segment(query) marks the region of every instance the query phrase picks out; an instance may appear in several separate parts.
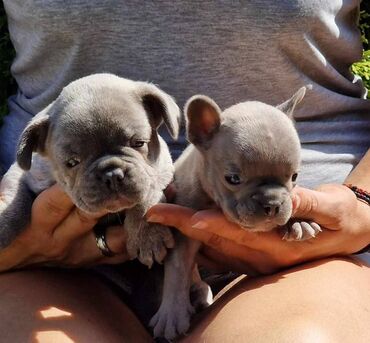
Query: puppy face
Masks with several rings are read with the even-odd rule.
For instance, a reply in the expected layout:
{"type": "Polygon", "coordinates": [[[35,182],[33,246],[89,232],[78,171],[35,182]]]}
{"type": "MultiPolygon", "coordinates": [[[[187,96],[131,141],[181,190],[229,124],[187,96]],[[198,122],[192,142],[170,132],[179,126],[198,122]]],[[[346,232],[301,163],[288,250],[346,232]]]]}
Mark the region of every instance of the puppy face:
{"type": "Polygon", "coordinates": [[[199,150],[203,157],[204,165],[202,183],[205,187],[208,194],[223,211],[226,217],[230,220],[249,230],[266,231],[278,225],[285,225],[291,215],[292,205],[290,195],[298,172],[300,160],[300,144],[299,139],[291,119],[292,112],[296,104],[302,99],[305,89],[301,90],[279,108],[276,108],[260,102],[246,102],[230,107],[222,113],[216,104],[210,99],[203,96],[197,96],[190,99],[186,106],[188,138],[199,150]]]}
{"type": "Polygon", "coordinates": [[[164,168],[172,172],[172,165],[168,151],[163,148],[156,131],[164,120],[172,136],[177,136],[179,123],[179,110],[172,98],[154,86],[146,83],[129,81],[109,74],[97,74],[77,80],[65,88],[55,102],[35,117],[25,130],[20,141],[18,153],[18,163],[25,169],[30,167],[32,150],[44,155],[49,159],[55,177],[76,205],[85,211],[93,213],[102,211],[117,212],[123,209],[132,207],[143,201],[152,188],[157,186],[164,168]]]}

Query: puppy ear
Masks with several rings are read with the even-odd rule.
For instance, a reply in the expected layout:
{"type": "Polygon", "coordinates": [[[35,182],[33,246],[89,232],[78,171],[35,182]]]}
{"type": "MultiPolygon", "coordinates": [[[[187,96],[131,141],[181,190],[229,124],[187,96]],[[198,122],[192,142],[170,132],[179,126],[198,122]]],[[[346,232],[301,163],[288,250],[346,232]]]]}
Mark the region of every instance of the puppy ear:
{"type": "Polygon", "coordinates": [[[213,137],[219,130],[221,122],[221,111],[218,105],[210,98],[202,95],[197,95],[190,98],[186,103],[184,111],[186,115],[187,123],[187,130],[188,140],[195,145],[201,146],[204,148],[208,148],[210,142],[213,137]]]}
{"type": "Polygon", "coordinates": [[[283,112],[291,119],[293,119],[293,113],[295,108],[298,103],[300,103],[305,95],[307,89],[312,89],[312,85],[308,85],[304,87],[302,87],[289,99],[283,103],[277,106],[276,107],[283,112]]]}
{"type": "Polygon", "coordinates": [[[180,110],[173,98],[169,95],[154,85],[149,83],[140,82],[140,88],[139,93],[145,110],[149,113],[151,125],[156,129],[164,122],[169,132],[174,139],[178,138],[179,131],[181,120],[181,115],[180,110]]]}
{"type": "Polygon", "coordinates": [[[45,143],[48,131],[49,125],[49,114],[48,114],[51,104],[42,111],[37,114],[29,123],[22,133],[20,139],[18,143],[16,159],[20,167],[25,170],[29,170],[31,166],[32,152],[36,151],[40,153],[43,153],[45,149],[45,143]]]}

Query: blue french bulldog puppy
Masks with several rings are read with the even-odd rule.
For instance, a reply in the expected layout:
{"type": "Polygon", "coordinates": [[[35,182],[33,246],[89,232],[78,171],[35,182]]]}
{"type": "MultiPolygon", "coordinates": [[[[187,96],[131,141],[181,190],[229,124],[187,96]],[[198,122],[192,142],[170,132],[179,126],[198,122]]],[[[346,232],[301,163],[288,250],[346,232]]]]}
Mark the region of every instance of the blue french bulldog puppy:
{"type": "MultiPolygon", "coordinates": [[[[253,231],[268,231],[280,226],[285,230],[284,239],[291,240],[302,240],[314,237],[322,229],[315,223],[289,222],[292,212],[291,194],[300,165],[300,142],[292,120],[293,109],[304,97],[307,88],[303,87],[288,100],[279,106],[275,107],[256,101],[249,101],[235,105],[222,112],[213,100],[200,94],[189,99],[185,107],[188,139],[191,143],[175,163],[176,203],[199,210],[217,205],[228,219],[246,230],[253,231]]],[[[172,339],[188,330],[191,316],[196,306],[207,306],[212,298],[209,288],[199,277],[195,264],[195,256],[200,244],[177,233],[176,246],[165,261],[165,277],[162,304],[151,321],[155,335],[172,339]],[[198,295],[195,305],[190,302],[190,289],[198,295]]]]}
{"type": "MultiPolygon", "coordinates": [[[[74,81],[64,88],[56,100],[33,118],[22,133],[19,143],[16,161],[3,178],[0,191],[2,198],[0,205],[0,249],[8,246],[30,221],[32,203],[38,193],[57,182],[69,196],[77,207],[88,213],[120,213],[124,211],[124,227],[127,232],[127,250],[132,258],[138,257],[140,261],[150,267],[154,261],[160,262],[164,259],[167,249],[174,246],[172,234],[166,226],[148,224],[143,218],[144,214],[153,205],[163,200],[163,191],[173,179],[174,168],[167,145],[157,132],[158,127],[164,122],[171,135],[176,138],[179,130],[180,112],[174,100],[167,94],[152,84],[127,80],[111,74],[94,74],[74,81]]],[[[117,218],[111,215],[104,218],[117,218]]]]}

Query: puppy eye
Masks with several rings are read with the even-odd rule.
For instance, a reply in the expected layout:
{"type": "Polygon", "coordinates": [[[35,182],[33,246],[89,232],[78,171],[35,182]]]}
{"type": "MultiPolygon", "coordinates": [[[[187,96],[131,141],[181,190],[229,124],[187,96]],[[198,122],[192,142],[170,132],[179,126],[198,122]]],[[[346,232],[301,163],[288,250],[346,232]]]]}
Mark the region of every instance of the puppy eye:
{"type": "Polygon", "coordinates": [[[80,159],[76,158],[73,158],[69,159],[66,163],[66,167],[68,168],[72,168],[76,166],[81,162],[80,159]]]}
{"type": "Polygon", "coordinates": [[[229,184],[234,185],[239,185],[241,182],[241,180],[238,174],[228,174],[230,175],[225,175],[225,179],[229,184]]]}
{"type": "Polygon", "coordinates": [[[135,148],[139,148],[144,146],[146,142],[147,141],[140,140],[136,140],[138,141],[135,141],[131,143],[131,147],[135,148]]]}
{"type": "Polygon", "coordinates": [[[296,173],[295,172],[292,176],[292,182],[295,182],[297,178],[298,174],[296,173]]]}

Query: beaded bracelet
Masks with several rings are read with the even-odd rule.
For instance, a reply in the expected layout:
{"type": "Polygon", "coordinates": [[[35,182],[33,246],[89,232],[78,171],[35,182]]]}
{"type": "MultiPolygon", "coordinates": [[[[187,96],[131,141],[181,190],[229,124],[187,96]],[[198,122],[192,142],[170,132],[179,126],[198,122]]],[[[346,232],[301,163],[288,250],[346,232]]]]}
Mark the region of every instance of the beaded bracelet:
{"type": "MultiPolygon", "coordinates": [[[[360,201],[364,202],[365,204],[370,205],[370,193],[358,187],[351,184],[343,184],[347,187],[353,191],[356,196],[356,198],[360,201]]],[[[354,254],[360,254],[368,252],[370,252],[370,244],[367,246],[354,254]]]]}
{"type": "Polygon", "coordinates": [[[370,193],[358,187],[351,184],[343,184],[346,186],[354,192],[358,200],[359,200],[367,204],[368,205],[370,205],[370,193]]]}

